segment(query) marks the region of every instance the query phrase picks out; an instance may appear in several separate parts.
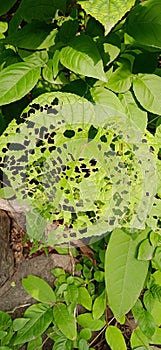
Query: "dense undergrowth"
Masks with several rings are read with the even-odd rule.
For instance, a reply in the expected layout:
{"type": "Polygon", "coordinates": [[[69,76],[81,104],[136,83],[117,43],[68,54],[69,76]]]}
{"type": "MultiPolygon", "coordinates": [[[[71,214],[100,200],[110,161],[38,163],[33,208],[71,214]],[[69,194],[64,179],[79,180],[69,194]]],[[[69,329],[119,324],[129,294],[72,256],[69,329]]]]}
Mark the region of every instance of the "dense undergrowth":
{"type": "MultiPolygon", "coordinates": [[[[58,268],[52,271],[56,278],[53,290],[47,283],[36,276],[29,276],[22,281],[24,289],[39,302],[26,310],[23,317],[12,320],[8,313],[0,312],[0,350],[19,349],[27,342],[27,350],[43,348],[42,333],[53,340],[53,350],[95,349],[97,339],[104,333],[104,340],[112,350],[136,349],[141,350],[159,349],[161,342],[161,180],[161,105],[160,94],[161,78],[160,63],[161,41],[161,4],[159,0],[135,1],[79,0],[25,0],[19,1],[12,0],[0,5],[0,102],[1,108],[0,117],[1,197],[9,200],[13,207],[15,198],[22,205],[26,218],[26,234],[33,243],[33,252],[41,242],[41,247],[55,246],[60,251],[60,244],[76,246],[88,238],[90,247],[94,253],[94,262],[86,258],[75,266],[75,271],[80,271],[79,276],[67,274],[63,269],[58,268]],[[130,337],[126,338],[123,327],[130,323],[129,314],[135,321],[135,327],[131,326],[130,337]],[[80,313],[79,304],[84,308],[80,313]]],[[[71,248],[76,255],[76,248],[71,248]]]]}

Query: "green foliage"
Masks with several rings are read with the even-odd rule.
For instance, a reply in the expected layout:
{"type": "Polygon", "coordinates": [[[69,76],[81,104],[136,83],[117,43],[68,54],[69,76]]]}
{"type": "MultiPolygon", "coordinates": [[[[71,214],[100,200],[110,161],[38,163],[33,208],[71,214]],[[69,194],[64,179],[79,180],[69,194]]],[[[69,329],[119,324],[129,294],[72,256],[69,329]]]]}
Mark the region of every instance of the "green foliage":
{"type": "MultiPolygon", "coordinates": [[[[160,18],[161,4],[159,0],[136,1],[90,0],[69,1],[63,0],[22,0],[12,9],[16,2],[10,0],[1,4],[0,12],[2,16],[0,24],[0,159],[3,175],[1,182],[0,196],[11,201],[15,197],[25,210],[27,234],[35,244],[33,252],[39,241],[45,246],[66,243],[66,246],[56,248],[58,252],[67,251],[67,243],[88,237],[98,263],[96,268],[88,259],[78,266],[81,276],[69,276],[64,270],[57,268],[52,271],[56,278],[54,291],[47,283],[36,276],[27,276],[22,283],[25,290],[40,303],[30,307],[25,311],[24,316],[13,321],[8,314],[0,311],[0,349],[17,349],[27,342],[27,350],[42,348],[42,334],[44,333],[54,341],[53,350],[90,349],[90,341],[93,331],[102,332],[107,323],[106,314],[107,302],[118,322],[123,323],[126,315],[131,309],[138,325],[131,335],[131,349],[151,349],[160,342],[161,308],[161,241],[160,237],[161,227],[161,130],[160,123],[161,113],[160,92],[161,78],[160,65],[161,43],[160,18]],[[75,316],[78,303],[85,308],[85,313],[75,316]],[[106,248],[95,242],[105,234],[106,248]],[[143,304],[139,298],[142,291],[143,295],[143,304]]],[[[125,341],[116,324],[108,326],[105,332],[106,340],[111,349],[126,349],[125,341]]]]}

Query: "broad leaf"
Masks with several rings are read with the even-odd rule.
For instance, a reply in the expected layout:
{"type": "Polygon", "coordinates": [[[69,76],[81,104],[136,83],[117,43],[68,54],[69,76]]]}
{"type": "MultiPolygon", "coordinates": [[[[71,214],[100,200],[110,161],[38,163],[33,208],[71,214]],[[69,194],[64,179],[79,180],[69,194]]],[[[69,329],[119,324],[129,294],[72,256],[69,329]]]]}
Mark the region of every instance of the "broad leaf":
{"type": "Polygon", "coordinates": [[[90,90],[93,99],[96,104],[99,104],[107,107],[107,110],[109,110],[109,115],[113,115],[114,116],[118,115],[118,113],[122,115],[125,115],[125,109],[123,105],[120,102],[117,96],[111,91],[105,88],[101,87],[95,87],[90,90]]]}
{"type": "Polygon", "coordinates": [[[35,68],[34,66],[28,63],[20,62],[21,63],[16,63],[7,67],[0,72],[0,105],[4,105],[15,101],[18,100],[26,95],[36,84],[39,78],[40,74],[40,68],[38,67],[35,68]]]}
{"type": "Polygon", "coordinates": [[[84,328],[88,328],[92,331],[96,331],[100,330],[104,327],[105,323],[106,322],[101,320],[95,319],[93,318],[91,313],[84,313],[80,315],[77,318],[78,323],[84,328]]]}
{"type": "Polygon", "coordinates": [[[161,104],[160,95],[161,77],[157,76],[153,74],[139,74],[134,78],[133,83],[133,87],[134,93],[141,106],[152,113],[161,115],[161,104]]]}
{"type": "Polygon", "coordinates": [[[132,10],[127,19],[127,31],[135,40],[144,45],[150,46],[156,48],[161,48],[161,15],[160,17],[161,9],[161,4],[160,0],[149,0],[141,3],[132,10]]]}
{"type": "Polygon", "coordinates": [[[107,84],[107,87],[113,91],[117,93],[121,93],[125,92],[129,90],[131,86],[132,78],[131,67],[131,63],[127,60],[123,59],[121,63],[119,63],[120,67],[118,68],[112,73],[110,78],[107,84]]]}
{"type": "Polygon", "coordinates": [[[55,322],[57,326],[66,337],[71,340],[75,340],[77,336],[76,321],[76,320],[74,316],[69,314],[68,310],[65,304],[61,303],[57,303],[54,307],[53,312],[54,318],[54,322],[55,322]]]}
{"type": "Polygon", "coordinates": [[[7,328],[11,327],[12,323],[12,321],[11,316],[7,313],[0,310],[0,332],[1,330],[5,331],[7,328]]]}
{"type": "Polygon", "coordinates": [[[155,331],[155,321],[151,313],[144,309],[142,304],[140,300],[137,300],[137,301],[132,310],[132,312],[134,316],[136,323],[137,321],[139,325],[141,330],[146,337],[151,338],[153,335],[155,331]]]}
{"type": "Polygon", "coordinates": [[[47,282],[46,282],[42,279],[36,276],[32,275],[29,275],[25,278],[23,278],[22,283],[23,287],[27,293],[28,293],[35,299],[42,302],[43,303],[54,303],[56,300],[55,294],[54,292],[47,282]]]}
{"type": "Polygon", "coordinates": [[[52,350],[71,350],[72,348],[72,346],[71,341],[64,336],[62,335],[61,337],[61,335],[55,340],[52,350]]]}
{"type": "Polygon", "coordinates": [[[95,18],[103,24],[105,28],[106,32],[106,34],[109,33],[112,28],[125,14],[127,12],[128,12],[135,2],[135,0],[92,0],[88,1],[80,0],[78,2],[85,11],[93,17],[95,18]]]}
{"type": "Polygon", "coordinates": [[[149,239],[147,239],[149,238],[145,239],[140,243],[138,252],[138,256],[137,256],[139,260],[151,260],[153,256],[154,247],[151,245],[149,239]]]}
{"type": "Polygon", "coordinates": [[[135,100],[131,92],[132,91],[127,91],[126,93],[118,95],[121,102],[125,109],[125,111],[129,118],[144,132],[146,128],[147,124],[147,112],[140,109],[135,100]]]}
{"type": "Polygon", "coordinates": [[[49,306],[41,304],[35,304],[37,305],[33,305],[26,310],[24,316],[30,319],[24,327],[20,329],[17,333],[14,341],[14,345],[23,344],[38,337],[43,334],[48,327],[52,320],[53,319],[52,310],[49,306]]]}
{"type": "Polygon", "coordinates": [[[112,232],[111,236],[106,253],[105,262],[105,278],[106,286],[108,297],[109,305],[117,319],[122,317],[125,314],[132,308],[136,301],[143,287],[145,279],[147,274],[149,263],[146,261],[140,261],[136,259],[136,250],[139,243],[145,236],[144,232],[141,234],[134,240],[121,229],[116,229],[112,232]]]}
{"type": "Polygon", "coordinates": [[[9,0],[5,1],[1,1],[0,6],[0,16],[7,13],[10,9],[15,4],[17,0],[9,0]]]}
{"type": "Polygon", "coordinates": [[[61,51],[60,56],[60,60],[63,65],[74,72],[78,74],[85,75],[90,77],[97,78],[106,82],[107,81],[105,73],[103,69],[103,63],[100,55],[97,49],[96,45],[90,37],[86,35],[80,35],[73,39],[68,46],[64,47],[61,51]]]}
{"type": "Polygon", "coordinates": [[[131,347],[132,349],[143,350],[151,350],[151,347],[149,345],[149,339],[144,335],[139,326],[132,332],[130,340],[131,347]]]}
{"type": "Polygon", "coordinates": [[[48,25],[43,22],[34,21],[31,23],[26,25],[20,30],[13,35],[12,34],[7,37],[7,39],[5,39],[5,43],[8,43],[13,45],[19,48],[34,50],[38,49],[40,50],[48,48],[54,44],[54,41],[57,34],[57,29],[53,29],[53,25],[48,25]]]}
{"type": "Polygon", "coordinates": [[[80,287],[79,290],[78,303],[85,307],[87,310],[91,310],[92,303],[92,299],[88,291],[85,287],[80,287]]]}
{"type": "Polygon", "coordinates": [[[84,339],[80,339],[79,344],[79,348],[77,349],[82,350],[89,350],[88,344],[86,340],[84,339]]]}
{"type": "Polygon", "coordinates": [[[27,346],[27,350],[33,350],[37,349],[38,350],[42,350],[42,337],[41,336],[37,337],[37,338],[30,341],[27,346]]]}
{"type": "Polygon", "coordinates": [[[112,326],[108,326],[107,329],[105,333],[105,337],[107,342],[110,347],[111,350],[125,350],[127,349],[126,345],[125,340],[120,329],[116,327],[111,325],[112,326]]]}
{"type": "Polygon", "coordinates": [[[66,0],[34,0],[34,3],[33,0],[23,0],[20,5],[18,10],[21,16],[25,21],[30,22],[34,19],[48,23],[50,23],[54,17],[57,9],[61,10],[63,13],[65,10],[66,4],[66,0]]]}
{"type": "Polygon", "coordinates": [[[104,290],[95,300],[93,305],[93,309],[92,311],[93,317],[94,319],[98,319],[102,316],[106,309],[106,291],[104,290]]]}

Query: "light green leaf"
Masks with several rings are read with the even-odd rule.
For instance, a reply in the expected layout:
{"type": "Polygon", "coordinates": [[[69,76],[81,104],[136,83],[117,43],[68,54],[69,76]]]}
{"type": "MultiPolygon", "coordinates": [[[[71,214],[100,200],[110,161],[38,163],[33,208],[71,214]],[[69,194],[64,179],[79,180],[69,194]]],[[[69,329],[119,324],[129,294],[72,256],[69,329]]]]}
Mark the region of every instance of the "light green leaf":
{"type": "Polygon", "coordinates": [[[93,0],[87,1],[79,0],[78,2],[85,11],[93,17],[95,18],[103,24],[105,28],[106,32],[106,34],[109,33],[112,28],[125,14],[127,12],[128,12],[135,2],[135,0],[93,0]]]}
{"type": "Polygon", "coordinates": [[[43,334],[48,327],[52,321],[53,317],[52,313],[52,309],[48,306],[44,304],[35,304],[37,305],[33,305],[26,310],[24,316],[25,317],[30,318],[30,321],[22,328],[17,332],[14,342],[14,345],[23,344],[32,340],[38,337],[43,334]]]}
{"type": "Polygon", "coordinates": [[[1,1],[0,6],[0,16],[7,13],[10,9],[15,4],[17,0],[9,0],[5,1],[1,1]]]}
{"type": "Polygon", "coordinates": [[[78,323],[84,328],[88,328],[92,331],[96,331],[100,330],[104,327],[105,323],[105,321],[93,319],[92,314],[90,313],[84,313],[80,315],[77,318],[78,323]]]}
{"type": "Polygon", "coordinates": [[[138,260],[151,260],[153,256],[154,247],[150,244],[149,239],[144,239],[140,244],[138,250],[138,254],[137,256],[138,260]]]}
{"type": "Polygon", "coordinates": [[[78,349],[81,350],[89,350],[88,344],[86,340],[84,339],[80,339],[79,344],[79,345],[78,349]]]}
{"type": "Polygon", "coordinates": [[[157,76],[153,74],[139,74],[134,78],[133,83],[133,87],[134,93],[141,106],[152,113],[161,115],[161,104],[160,95],[161,77],[157,76]]]}
{"type": "Polygon", "coordinates": [[[93,317],[94,319],[98,319],[102,316],[106,309],[106,291],[104,290],[95,300],[93,306],[93,311],[92,309],[93,317]]]}
{"type": "Polygon", "coordinates": [[[147,112],[140,109],[133,97],[131,91],[128,91],[123,94],[121,94],[120,93],[119,98],[125,109],[125,111],[129,118],[144,132],[146,128],[147,124],[147,112]]]}
{"type": "Polygon", "coordinates": [[[48,61],[48,55],[47,50],[35,51],[33,54],[33,51],[26,50],[22,49],[19,49],[18,52],[23,61],[28,62],[37,66],[39,66],[38,65],[43,67],[48,61]]]}
{"type": "Polygon", "coordinates": [[[125,350],[127,349],[124,337],[123,336],[120,329],[116,327],[111,325],[110,327],[109,325],[105,333],[105,337],[107,342],[111,349],[112,350],[125,350]]]}
{"type": "Polygon", "coordinates": [[[26,318],[17,318],[13,320],[13,329],[15,332],[19,330],[23,327],[25,326],[25,324],[30,320],[26,318]]]}
{"type": "Polygon", "coordinates": [[[105,262],[105,278],[106,286],[108,297],[109,305],[113,312],[116,318],[121,318],[125,314],[132,308],[136,301],[143,287],[144,283],[147,273],[149,264],[148,261],[140,261],[136,259],[136,250],[139,243],[145,236],[144,231],[134,240],[121,229],[116,229],[112,232],[111,236],[106,253],[105,262]]]}
{"type": "Polygon", "coordinates": [[[0,350],[13,350],[13,349],[7,346],[0,346],[0,350]]]}
{"type": "Polygon", "coordinates": [[[106,82],[107,81],[105,73],[103,69],[103,63],[100,55],[97,49],[96,45],[90,37],[86,35],[80,35],[75,38],[71,41],[69,45],[63,48],[60,53],[60,60],[63,65],[77,74],[85,75],[90,77],[97,78],[106,82]]]}
{"type": "Polygon", "coordinates": [[[40,74],[40,68],[38,67],[35,68],[34,66],[28,63],[20,62],[21,63],[16,63],[7,67],[0,72],[0,105],[4,105],[15,101],[20,99],[26,95],[36,84],[39,78],[40,74]]]}
{"type": "Polygon", "coordinates": [[[107,87],[113,91],[117,93],[123,93],[129,90],[131,86],[132,78],[131,68],[131,64],[128,60],[124,59],[121,63],[119,68],[118,68],[112,73],[110,78],[107,84],[107,87]]]}
{"type": "Polygon", "coordinates": [[[68,312],[66,305],[62,303],[57,303],[54,307],[53,309],[54,321],[55,322],[57,326],[66,337],[71,340],[75,340],[77,336],[76,321],[76,320],[72,314],[71,316],[68,312]]]}
{"type": "Polygon", "coordinates": [[[92,337],[92,333],[90,329],[86,328],[83,328],[80,332],[79,336],[81,337],[79,338],[82,338],[86,340],[88,340],[92,337]]]}
{"type": "Polygon", "coordinates": [[[36,350],[34,349],[38,350],[42,350],[42,337],[40,337],[42,336],[38,337],[35,339],[30,341],[27,346],[27,350],[36,350]]]}
{"type": "Polygon", "coordinates": [[[132,312],[134,316],[136,322],[138,322],[141,330],[145,335],[147,338],[151,338],[155,331],[155,321],[151,313],[144,309],[142,304],[140,300],[138,299],[135,304],[133,308],[132,307],[132,312]]]}
{"type": "Polygon", "coordinates": [[[101,87],[93,87],[95,88],[91,88],[90,92],[95,103],[105,106],[107,106],[107,111],[109,108],[109,114],[114,116],[120,114],[124,114],[125,116],[125,110],[123,106],[116,95],[111,91],[105,88],[101,87]]]}
{"type": "Polygon", "coordinates": [[[79,290],[78,303],[85,307],[87,310],[91,310],[92,304],[92,299],[88,291],[85,287],[80,287],[79,290]]]}
{"type": "Polygon", "coordinates": [[[161,344],[161,328],[157,327],[156,326],[155,331],[151,339],[151,343],[154,344],[158,345],[161,344]]]}
{"type": "Polygon", "coordinates": [[[149,0],[141,3],[132,10],[127,19],[127,31],[135,40],[144,45],[150,46],[152,47],[161,48],[161,15],[160,17],[161,9],[161,4],[160,0],[149,0]]]}
{"type": "Polygon", "coordinates": [[[66,337],[62,335],[63,336],[60,336],[55,340],[52,350],[72,350],[72,346],[71,341],[66,338],[66,337]]]}
{"type": "Polygon", "coordinates": [[[42,279],[36,276],[32,275],[29,275],[25,278],[23,278],[22,283],[23,287],[28,294],[29,294],[35,299],[42,302],[43,303],[53,303],[56,301],[56,297],[54,292],[47,282],[46,282],[42,279]]]}
{"type": "Polygon", "coordinates": [[[0,21],[0,33],[3,33],[7,31],[8,27],[8,23],[6,22],[4,22],[0,21]]]}
{"type": "Polygon", "coordinates": [[[149,340],[143,333],[140,328],[141,327],[138,327],[132,332],[130,340],[131,348],[134,349],[147,350],[151,350],[151,347],[149,345],[149,340]]]}
{"type": "Polygon", "coordinates": [[[38,22],[36,21],[31,23],[24,26],[23,28],[12,35],[9,35],[5,41],[7,43],[11,44],[20,48],[32,50],[41,49],[46,49],[53,45],[54,43],[55,38],[57,34],[57,29],[53,29],[52,25],[48,25],[43,22],[38,22]]]}

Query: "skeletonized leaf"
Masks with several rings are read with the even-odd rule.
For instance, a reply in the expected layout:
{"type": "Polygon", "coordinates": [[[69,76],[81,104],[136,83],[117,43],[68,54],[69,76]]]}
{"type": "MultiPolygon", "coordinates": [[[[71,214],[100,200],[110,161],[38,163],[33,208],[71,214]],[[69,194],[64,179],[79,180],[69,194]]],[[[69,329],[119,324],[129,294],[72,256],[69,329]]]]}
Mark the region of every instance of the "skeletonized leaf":
{"type": "Polygon", "coordinates": [[[7,67],[0,72],[0,105],[4,105],[15,101],[20,99],[26,95],[36,84],[39,78],[40,74],[40,68],[38,67],[35,68],[32,64],[27,63],[23,62],[19,62],[21,63],[16,63],[7,67]]]}
{"type": "Polygon", "coordinates": [[[108,246],[106,253],[105,262],[105,279],[108,297],[109,305],[113,312],[115,317],[119,319],[131,309],[135,303],[143,287],[144,283],[147,273],[149,264],[148,261],[140,261],[136,259],[136,250],[139,243],[143,238],[146,238],[144,231],[134,240],[121,229],[115,229],[112,233],[108,246]]]}
{"type": "Polygon", "coordinates": [[[63,65],[77,74],[80,74],[95,78],[97,78],[106,82],[107,81],[105,73],[103,69],[103,63],[100,55],[95,44],[91,38],[89,36],[85,35],[80,35],[73,39],[68,46],[64,47],[61,51],[60,56],[60,60],[63,65]]]}
{"type": "Polygon", "coordinates": [[[88,1],[80,0],[78,2],[85,11],[93,17],[95,18],[103,24],[105,28],[106,32],[106,34],[109,33],[112,28],[124,15],[127,11],[128,12],[135,2],[135,0],[92,0],[88,1]]]}

